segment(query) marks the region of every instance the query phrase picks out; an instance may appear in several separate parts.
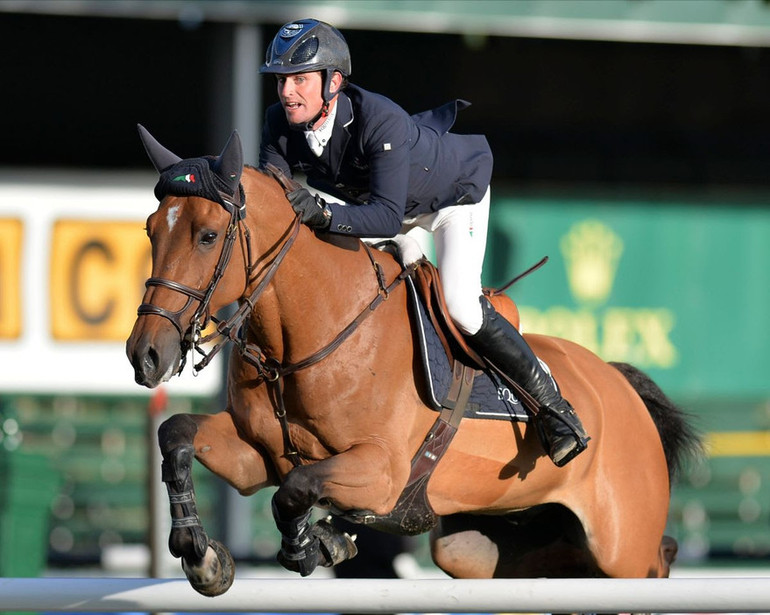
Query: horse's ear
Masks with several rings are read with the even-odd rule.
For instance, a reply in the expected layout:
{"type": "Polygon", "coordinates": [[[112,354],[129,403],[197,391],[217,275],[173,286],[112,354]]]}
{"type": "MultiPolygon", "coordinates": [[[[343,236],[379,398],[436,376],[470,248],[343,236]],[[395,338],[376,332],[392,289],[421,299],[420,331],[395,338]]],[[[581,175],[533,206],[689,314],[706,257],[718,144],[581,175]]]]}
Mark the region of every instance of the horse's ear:
{"type": "Polygon", "coordinates": [[[212,167],[219,177],[224,180],[234,193],[238,186],[242,172],[243,166],[243,154],[241,141],[237,131],[233,131],[229,139],[222,152],[212,167]]]}
{"type": "Polygon", "coordinates": [[[167,149],[158,142],[141,124],[137,124],[140,138],[151,161],[158,172],[161,173],[166,169],[180,161],[181,158],[167,149]]]}

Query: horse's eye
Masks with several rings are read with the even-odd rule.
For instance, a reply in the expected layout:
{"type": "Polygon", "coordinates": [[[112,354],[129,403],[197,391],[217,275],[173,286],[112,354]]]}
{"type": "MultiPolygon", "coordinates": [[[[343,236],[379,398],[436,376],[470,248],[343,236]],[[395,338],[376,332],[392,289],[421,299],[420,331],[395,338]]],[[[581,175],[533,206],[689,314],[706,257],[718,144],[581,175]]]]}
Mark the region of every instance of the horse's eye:
{"type": "Polygon", "coordinates": [[[218,235],[215,231],[204,231],[201,235],[200,243],[206,245],[210,245],[216,242],[218,235]]]}

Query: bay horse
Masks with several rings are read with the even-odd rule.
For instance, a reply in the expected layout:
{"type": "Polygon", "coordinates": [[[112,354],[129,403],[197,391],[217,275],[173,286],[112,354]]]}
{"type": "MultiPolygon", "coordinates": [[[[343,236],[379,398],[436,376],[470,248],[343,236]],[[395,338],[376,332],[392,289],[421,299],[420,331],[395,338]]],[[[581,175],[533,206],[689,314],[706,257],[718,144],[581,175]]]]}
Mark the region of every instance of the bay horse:
{"type": "MultiPolygon", "coordinates": [[[[237,302],[236,313],[226,321],[216,320],[218,339],[233,343],[227,377],[227,407],[214,414],[177,414],[164,422],[158,433],[172,518],[169,546],[197,591],[205,595],[223,594],[233,581],[234,564],[226,547],[206,534],[197,513],[191,470],[194,458],[245,496],[274,485],[273,514],[282,539],[278,562],[303,576],[356,555],[352,537],[333,526],[335,514],[388,531],[429,534],[435,564],[452,577],[667,577],[677,543],[664,535],[672,477],[686,455],[697,450],[699,439],[685,417],[647,376],[627,364],[608,364],[585,348],[563,339],[531,334],[525,336],[537,355],[547,364],[566,398],[574,405],[592,439],[587,450],[561,469],[549,460],[531,423],[462,418],[450,444],[422,484],[422,500],[414,490],[403,496],[412,471],[412,461],[428,440],[437,412],[426,403],[409,308],[403,267],[391,254],[369,248],[358,239],[315,232],[300,224],[277,177],[243,164],[241,144],[235,131],[219,156],[181,159],[139,126],[141,138],[160,178],[154,192],[161,203],[145,224],[152,247],[152,273],[126,349],[138,384],[153,388],[183,370],[186,355],[197,349],[205,357],[195,368],[203,368],[213,353],[201,331],[219,309],[237,302]],[[311,513],[318,506],[332,516],[314,521],[311,513]]],[[[511,303],[500,307],[513,319],[511,303]]]]}

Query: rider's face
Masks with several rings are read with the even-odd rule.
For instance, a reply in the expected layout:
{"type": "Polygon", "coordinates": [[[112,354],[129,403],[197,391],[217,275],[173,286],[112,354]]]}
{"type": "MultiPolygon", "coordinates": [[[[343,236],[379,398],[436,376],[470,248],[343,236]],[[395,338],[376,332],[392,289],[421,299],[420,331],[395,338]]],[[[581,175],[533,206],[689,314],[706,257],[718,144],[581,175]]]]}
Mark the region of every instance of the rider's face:
{"type": "Polygon", "coordinates": [[[277,90],[280,101],[286,114],[287,119],[290,124],[303,124],[313,119],[319,112],[323,105],[322,89],[323,83],[321,71],[316,71],[286,75],[278,75],[277,82],[277,90]]]}

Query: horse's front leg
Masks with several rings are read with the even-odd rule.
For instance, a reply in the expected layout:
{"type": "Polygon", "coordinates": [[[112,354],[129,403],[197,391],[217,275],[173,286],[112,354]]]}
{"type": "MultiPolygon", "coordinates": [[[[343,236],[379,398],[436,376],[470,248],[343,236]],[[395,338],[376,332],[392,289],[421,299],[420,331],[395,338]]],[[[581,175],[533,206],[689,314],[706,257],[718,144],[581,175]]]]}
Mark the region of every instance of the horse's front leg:
{"type": "Polygon", "coordinates": [[[166,484],[169,498],[172,521],[169,539],[169,548],[172,555],[182,559],[182,566],[192,586],[201,593],[208,596],[220,595],[229,588],[234,577],[234,564],[228,551],[219,542],[209,540],[198,515],[192,473],[192,467],[195,456],[194,439],[199,427],[191,415],[180,414],[172,417],[164,422],[159,429],[158,437],[162,455],[162,479],[166,484]]]}
{"type": "Polygon", "coordinates": [[[228,412],[212,415],[175,415],[164,422],[159,429],[158,436],[162,457],[162,479],[167,485],[172,521],[168,547],[174,556],[181,558],[183,569],[191,584],[198,592],[208,596],[221,595],[231,586],[234,576],[234,565],[231,555],[225,546],[207,536],[198,515],[192,473],[192,464],[196,457],[213,472],[224,478],[243,493],[251,493],[272,482],[263,459],[254,448],[241,440],[228,412]]]}
{"type": "Polygon", "coordinates": [[[310,575],[319,564],[328,567],[355,556],[357,551],[354,541],[348,534],[334,528],[327,519],[311,524],[312,507],[322,500],[341,510],[376,510],[384,514],[395,502],[399,493],[394,493],[392,475],[387,456],[380,447],[365,444],[356,446],[345,452],[313,464],[294,468],[273,496],[272,511],[277,526],[283,537],[277,560],[286,568],[305,576],[310,575]]]}

